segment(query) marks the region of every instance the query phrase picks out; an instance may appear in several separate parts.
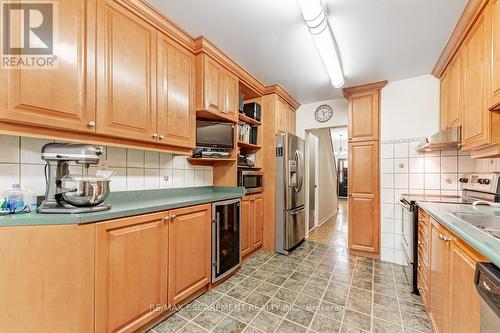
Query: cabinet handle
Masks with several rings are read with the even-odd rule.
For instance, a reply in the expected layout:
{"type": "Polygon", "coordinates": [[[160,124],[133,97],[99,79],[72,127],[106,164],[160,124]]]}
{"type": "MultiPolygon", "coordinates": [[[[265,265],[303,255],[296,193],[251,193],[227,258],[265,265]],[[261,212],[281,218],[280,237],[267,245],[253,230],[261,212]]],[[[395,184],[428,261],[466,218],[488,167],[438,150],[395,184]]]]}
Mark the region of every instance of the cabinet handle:
{"type": "Polygon", "coordinates": [[[90,128],[94,128],[96,125],[97,124],[93,121],[91,121],[88,123],[88,127],[90,128]]]}
{"type": "Polygon", "coordinates": [[[153,134],[152,135],[153,138],[157,138],[158,136],[159,135],[155,133],[153,134]]]}
{"type": "Polygon", "coordinates": [[[167,223],[170,219],[170,217],[168,216],[164,218],[161,220],[165,223],[167,223]]]}
{"type": "Polygon", "coordinates": [[[176,217],[175,213],[174,215],[171,215],[170,218],[172,220],[174,220],[176,217]]]}
{"type": "Polygon", "coordinates": [[[159,138],[160,140],[164,139],[164,135],[160,135],[159,138]]]}

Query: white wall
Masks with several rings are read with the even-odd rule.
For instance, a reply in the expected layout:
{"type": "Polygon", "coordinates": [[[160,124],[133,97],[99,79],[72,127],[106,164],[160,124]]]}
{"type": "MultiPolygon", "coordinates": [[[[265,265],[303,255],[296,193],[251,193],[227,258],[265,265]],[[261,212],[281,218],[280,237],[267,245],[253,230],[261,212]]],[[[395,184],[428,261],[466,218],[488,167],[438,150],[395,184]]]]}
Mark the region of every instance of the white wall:
{"type": "Polygon", "coordinates": [[[310,129],[324,128],[347,125],[348,123],[348,104],[345,98],[322,101],[301,105],[296,112],[296,132],[299,137],[305,138],[305,130],[310,129]],[[333,109],[333,115],[331,119],[325,123],[321,123],[315,120],[314,114],[318,106],[323,104],[330,105],[333,109]]]}
{"type": "Polygon", "coordinates": [[[381,140],[402,139],[424,137],[431,135],[438,131],[439,127],[439,96],[440,89],[439,80],[430,75],[425,75],[407,79],[390,82],[382,89],[381,104],[381,140]]]}

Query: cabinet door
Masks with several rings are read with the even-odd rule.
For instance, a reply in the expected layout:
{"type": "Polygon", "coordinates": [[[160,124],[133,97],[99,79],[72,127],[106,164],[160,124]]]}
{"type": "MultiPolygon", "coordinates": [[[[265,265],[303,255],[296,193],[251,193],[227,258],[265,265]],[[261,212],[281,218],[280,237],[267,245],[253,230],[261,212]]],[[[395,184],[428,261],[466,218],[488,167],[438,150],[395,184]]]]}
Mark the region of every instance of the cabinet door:
{"type": "Polygon", "coordinates": [[[287,131],[290,133],[295,134],[296,130],[296,117],[295,110],[291,107],[288,104],[287,109],[287,131]]]}
{"type": "Polygon", "coordinates": [[[449,86],[450,84],[449,95],[449,105],[447,121],[447,127],[451,128],[460,126],[463,106],[463,82],[464,84],[463,67],[462,54],[458,53],[454,60],[450,65],[450,69],[449,74],[450,79],[449,86]]]}
{"type": "Polygon", "coordinates": [[[490,106],[500,106],[500,1],[496,0],[493,0],[491,5],[492,7],[492,23],[493,27],[492,31],[493,35],[492,37],[493,55],[492,59],[493,63],[492,70],[492,101],[490,102],[490,106]]]}
{"type": "Polygon", "coordinates": [[[194,107],[195,73],[195,58],[193,54],[180,46],[164,35],[158,33],[158,142],[170,145],[188,147],[194,147],[195,143],[195,135],[196,117],[194,107]]]}
{"type": "Polygon", "coordinates": [[[114,221],[97,224],[96,235],[96,287],[95,291],[96,301],[96,332],[132,332],[162,313],[150,310],[150,305],[155,304],[166,304],[166,281],[168,225],[165,221],[166,213],[157,213],[142,216],[120,219],[114,221]]]}
{"type": "Polygon", "coordinates": [[[370,141],[372,142],[352,143],[349,144],[349,193],[348,208],[349,212],[348,216],[349,230],[349,248],[351,249],[375,253],[379,252],[380,207],[379,198],[379,141],[370,141]]]}
{"type": "Polygon", "coordinates": [[[23,123],[81,132],[92,132],[96,129],[89,123],[95,121],[95,77],[94,73],[95,11],[95,0],[66,0],[58,2],[58,37],[55,41],[54,52],[58,59],[58,68],[50,70],[46,69],[22,69],[2,70],[0,74],[6,78],[0,78],[0,82],[5,82],[6,86],[4,98],[0,98],[0,119],[4,121],[23,123]]]}
{"type": "Polygon", "coordinates": [[[379,91],[375,92],[368,92],[349,96],[349,140],[352,142],[378,140],[379,138],[379,91]]]}
{"type": "Polygon", "coordinates": [[[98,1],[97,35],[97,133],[104,135],[156,142],[156,29],[112,0],[98,1]]]}
{"type": "Polygon", "coordinates": [[[225,117],[231,120],[236,120],[237,113],[239,108],[239,82],[237,77],[225,70],[224,69],[223,90],[223,104],[224,106],[222,111],[225,117]]]}
{"type": "Polygon", "coordinates": [[[168,300],[171,305],[178,304],[211,282],[211,205],[196,206],[170,211],[168,262],[168,300]]]}
{"type": "Polygon", "coordinates": [[[204,109],[209,111],[218,113],[221,112],[224,106],[223,100],[224,96],[223,91],[223,69],[218,63],[207,56],[204,56],[203,59],[203,95],[204,109]]]}
{"type": "Polygon", "coordinates": [[[450,275],[450,305],[451,309],[450,326],[450,332],[480,332],[480,297],[476,290],[474,281],[476,261],[466,249],[456,239],[451,246],[450,275]]]}
{"type": "Polygon", "coordinates": [[[473,27],[469,35],[465,41],[465,86],[464,90],[465,96],[463,118],[463,149],[468,150],[479,148],[490,143],[491,131],[491,116],[486,101],[489,96],[488,92],[490,72],[491,32],[489,28],[490,24],[490,7],[486,6],[483,13],[473,27]]]}
{"type": "Polygon", "coordinates": [[[82,225],[17,226],[11,227],[2,226],[0,234],[0,260],[1,264],[0,275],[0,332],[22,332],[83,333],[94,332],[94,256],[95,224],[82,225]]]}
{"type": "Polygon", "coordinates": [[[441,78],[440,85],[440,129],[442,130],[448,128],[448,122],[450,103],[450,77],[448,69],[441,78]]]}
{"type": "Polygon", "coordinates": [[[252,205],[253,205],[252,209],[253,213],[253,233],[252,242],[253,250],[263,245],[263,195],[255,195],[253,199],[252,205]]]}
{"type": "Polygon", "coordinates": [[[430,316],[435,332],[448,332],[449,312],[449,284],[450,286],[449,276],[450,242],[443,240],[443,237],[451,237],[444,228],[440,227],[437,222],[431,219],[431,234],[430,238],[431,244],[430,273],[430,316]]]}
{"type": "Polygon", "coordinates": [[[277,100],[276,109],[276,130],[279,132],[283,132],[283,133],[287,132],[287,104],[282,99],[278,98],[277,100]]]}
{"type": "Polygon", "coordinates": [[[240,235],[241,239],[240,243],[241,249],[241,257],[245,256],[252,251],[252,228],[253,230],[252,222],[253,216],[252,211],[253,213],[253,207],[251,201],[251,197],[247,197],[243,198],[241,202],[241,233],[240,235]]]}

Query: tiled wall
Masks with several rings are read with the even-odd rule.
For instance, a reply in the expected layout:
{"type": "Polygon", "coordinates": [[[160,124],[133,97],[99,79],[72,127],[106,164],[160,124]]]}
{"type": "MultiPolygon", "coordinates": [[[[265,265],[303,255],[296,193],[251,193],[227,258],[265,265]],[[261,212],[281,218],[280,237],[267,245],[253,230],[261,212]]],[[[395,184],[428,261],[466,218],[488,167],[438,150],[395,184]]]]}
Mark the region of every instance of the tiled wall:
{"type": "Polygon", "coordinates": [[[429,194],[438,194],[455,195],[459,194],[459,179],[461,175],[474,172],[500,172],[500,159],[478,160],[472,160],[469,154],[454,150],[429,152],[424,154],[417,152],[415,148],[423,139],[419,138],[403,140],[383,141],[381,147],[381,259],[401,264],[403,256],[401,245],[401,210],[399,202],[402,193],[429,194]]]}
{"type": "MultiPolygon", "coordinates": [[[[106,168],[117,171],[111,182],[111,191],[119,191],[149,189],[186,187],[213,185],[213,172],[211,167],[191,166],[184,156],[175,156],[171,154],[145,151],[132,149],[110,147],[106,147],[100,168],[106,168]]],[[[45,188],[44,170],[45,162],[40,158],[42,146],[50,140],[13,136],[0,135],[0,195],[4,196],[9,189],[12,183],[20,183],[24,190],[38,194],[44,194],[45,188]]],[[[71,166],[71,173],[82,173],[82,168],[77,166],[71,166]]],[[[94,167],[89,170],[90,174],[95,172],[98,167],[94,167]]]]}

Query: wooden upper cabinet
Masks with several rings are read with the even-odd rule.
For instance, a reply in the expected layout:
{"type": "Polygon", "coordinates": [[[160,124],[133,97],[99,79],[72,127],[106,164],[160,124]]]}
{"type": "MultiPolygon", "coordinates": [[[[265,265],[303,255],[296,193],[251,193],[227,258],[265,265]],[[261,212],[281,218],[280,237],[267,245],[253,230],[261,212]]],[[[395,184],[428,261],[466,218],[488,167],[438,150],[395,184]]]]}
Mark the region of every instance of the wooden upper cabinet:
{"type": "Polygon", "coordinates": [[[492,40],[493,54],[492,61],[493,59],[492,74],[492,85],[491,89],[492,95],[492,99],[489,106],[499,108],[500,106],[500,1],[496,0],[492,0],[491,4],[492,16],[492,40]]]}
{"type": "Polygon", "coordinates": [[[276,130],[279,132],[283,132],[283,133],[287,132],[287,112],[288,110],[287,105],[285,101],[278,97],[277,99],[276,110],[276,130]]]}
{"type": "Polygon", "coordinates": [[[215,60],[206,55],[199,55],[197,62],[198,77],[197,94],[197,110],[207,111],[212,114],[215,119],[227,119],[236,123],[239,105],[239,78],[231,73],[215,60]]]}
{"type": "Polygon", "coordinates": [[[452,238],[451,234],[444,228],[440,226],[438,222],[431,218],[431,231],[430,240],[431,244],[430,257],[430,318],[435,332],[448,332],[449,318],[447,314],[449,309],[449,291],[450,275],[449,270],[450,248],[451,242],[446,240],[442,237],[452,238]]]}
{"type": "Polygon", "coordinates": [[[461,53],[459,52],[456,56],[454,60],[450,63],[449,78],[449,106],[447,120],[447,127],[450,128],[457,127],[461,125],[461,121],[463,106],[463,91],[464,81],[463,58],[461,53]]]}
{"type": "Polygon", "coordinates": [[[95,121],[95,79],[94,70],[95,14],[95,0],[66,0],[58,2],[58,37],[54,45],[54,52],[58,59],[58,69],[24,69],[2,70],[0,76],[6,76],[6,85],[5,98],[1,99],[0,106],[0,120],[5,121],[36,125],[44,127],[83,132],[92,132],[96,129],[88,124],[95,121]]]}
{"type": "Polygon", "coordinates": [[[294,134],[295,134],[296,130],[296,114],[294,109],[289,105],[287,105],[287,114],[286,112],[287,118],[287,132],[294,134]]]}
{"type": "Polygon", "coordinates": [[[223,89],[223,68],[214,60],[207,56],[203,55],[202,57],[203,61],[202,66],[203,76],[199,76],[203,78],[203,91],[201,92],[203,96],[203,104],[197,108],[202,109],[217,113],[222,112],[224,105],[223,96],[224,98],[223,89]]]}
{"type": "Polygon", "coordinates": [[[379,90],[374,92],[366,92],[348,96],[349,104],[349,139],[351,142],[379,140],[379,98],[380,94],[379,90]]]}
{"type": "Polygon", "coordinates": [[[440,129],[442,130],[448,128],[448,121],[450,114],[450,75],[448,69],[441,78],[440,85],[440,129]]]}
{"type": "Polygon", "coordinates": [[[157,126],[158,142],[164,144],[187,147],[194,147],[195,143],[195,128],[196,124],[195,105],[195,56],[191,53],[161,33],[158,33],[158,75],[157,79],[158,99],[158,119],[157,126]]]}
{"type": "Polygon", "coordinates": [[[168,259],[168,301],[170,305],[178,304],[211,282],[211,205],[207,204],[170,211],[168,259]]]}
{"type": "Polygon", "coordinates": [[[379,141],[372,141],[370,142],[357,142],[349,144],[349,199],[348,206],[349,212],[348,216],[349,230],[349,248],[351,249],[375,253],[379,252],[380,207],[379,188],[379,141]]]}
{"type": "Polygon", "coordinates": [[[465,75],[464,98],[464,107],[462,121],[463,128],[462,132],[463,150],[469,150],[476,149],[489,144],[491,140],[491,115],[487,105],[489,100],[489,87],[491,51],[491,7],[487,6],[472,28],[464,43],[464,71],[465,75]]]}
{"type": "Polygon", "coordinates": [[[223,90],[222,88],[223,96],[223,107],[222,111],[225,117],[231,120],[236,121],[239,108],[239,81],[238,77],[237,77],[226,70],[223,74],[223,90]]]}
{"type": "Polygon", "coordinates": [[[165,304],[167,299],[166,281],[168,225],[165,221],[166,213],[156,213],[136,217],[120,219],[113,221],[97,224],[96,235],[96,275],[95,298],[96,332],[135,332],[137,329],[161,314],[157,311],[151,311],[150,306],[154,304],[165,304]]]}
{"type": "Polygon", "coordinates": [[[157,120],[156,107],[156,29],[140,17],[125,9],[113,0],[97,1],[97,133],[104,135],[156,142],[157,138],[156,127],[157,120]]]}

